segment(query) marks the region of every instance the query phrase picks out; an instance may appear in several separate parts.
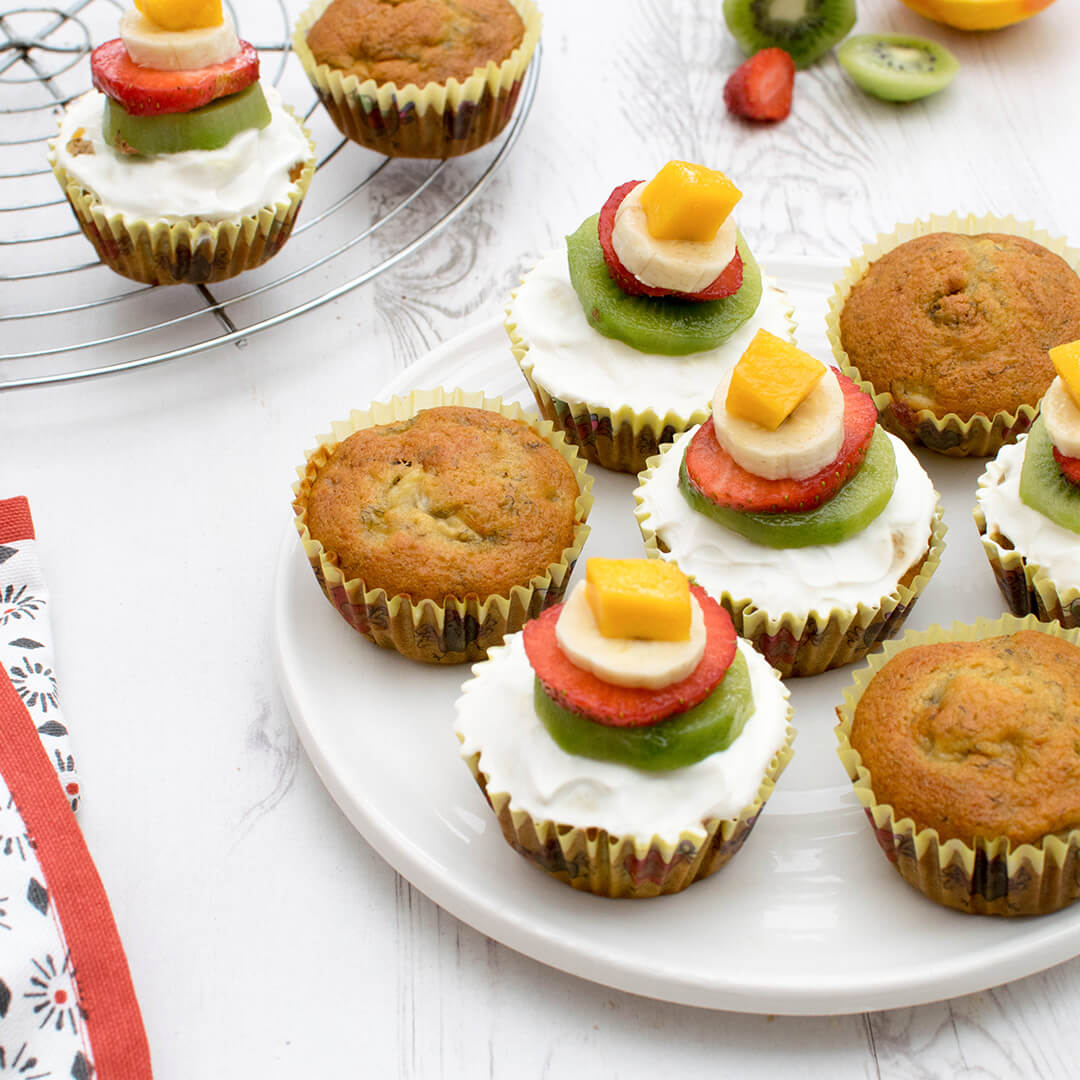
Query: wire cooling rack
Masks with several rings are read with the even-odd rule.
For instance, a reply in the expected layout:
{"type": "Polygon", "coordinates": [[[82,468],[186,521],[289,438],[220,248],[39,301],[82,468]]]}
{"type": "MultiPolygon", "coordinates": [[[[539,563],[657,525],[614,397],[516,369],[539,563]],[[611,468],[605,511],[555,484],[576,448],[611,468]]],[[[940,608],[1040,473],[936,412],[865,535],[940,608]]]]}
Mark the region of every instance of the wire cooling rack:
{"type": "Polygon", "coordinates": [[[99,264],[52,175],[45,156],[64,106],[90,87],[89,52],[95,44],[116,36],[119,15],[130,4],[119,0],[77,0],[66,7],[10,7],[0,0],[0,391],[72,381],[135,369],[230,344],[242,348],[251,335],[289,320],[366,284],[413,253],[465,211],[512,149],[533,102],[540,66],[539,47],[527,72],[514,116],[500,137],[487,148],[443,163],[384,158],[343,139],[322,109],[289,46],[292,19],[282,0],[225,2],[241,34],[258,48],[263,76],[304,120],[317,142],[317,173],[289,242],[272,261],[237,278],[207,286],[141,287],[99,264]]]}

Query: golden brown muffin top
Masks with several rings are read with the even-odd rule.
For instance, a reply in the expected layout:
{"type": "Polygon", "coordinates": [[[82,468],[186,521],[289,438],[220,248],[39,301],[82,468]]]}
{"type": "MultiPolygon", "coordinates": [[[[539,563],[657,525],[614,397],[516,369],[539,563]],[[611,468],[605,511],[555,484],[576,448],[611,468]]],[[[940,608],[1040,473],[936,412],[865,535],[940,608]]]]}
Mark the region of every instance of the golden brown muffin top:
{"type": "Polygon", "coordinates": [[[349,579],[361,578],[368,589],[384,588],[389,595],[409,594],[414,602],[426,597],[441,602],[447,597],[508,595],[514,585],[525,585],[561,559],[564,549],[573,544],[579,488],[572,470],[561,454],[526,424],[487,410],[448,406],[425,409],[409,420],[358,430],[335,448],[311,485],[307,501],[307,527],[349,579]]]}
{"type": "Polygon", "coordinates": [[[889,390],[899,402],[915,410],[929,409],[940,418],[952,411],[965,420],[976,414],[1014,413],[1021,403],[1036,404],[1056,374],[1046,352],[1050,347],[1080,338],[1080,278],[1061,257],[1027,238],[1001,234],[966,235],[937,233],[907,241],[873,262],[851,290],[840,316],[841,342],[851,362],[878,391],[889,390]]]}
{"type": "Polygon", "coordinates": [[[382,84],[393,82],[400,87],[412,83],[422,87],[430,82],[443,83],[452,77],[462,82],[491,61],[501,63],[520,45],[524,31],[522,19],[507,0],[334,0],[308,33],[307,43],[318,63],[382,84]]]}
{"type": "Polygon", "coordinates": [[[850,740],[869,770],[875,801],[892,806],[897,818],[911,817],[919,828],[936,828],[942,840],[956,838],[970,845],[974,837],[1008,836],[1014,845],[1040,842],[1044,836],[1080,827],[1080,647],[1036,630],[974,642],[949,642],[909,648],[897,654],[876,674],[856,706],[850,740]]]}

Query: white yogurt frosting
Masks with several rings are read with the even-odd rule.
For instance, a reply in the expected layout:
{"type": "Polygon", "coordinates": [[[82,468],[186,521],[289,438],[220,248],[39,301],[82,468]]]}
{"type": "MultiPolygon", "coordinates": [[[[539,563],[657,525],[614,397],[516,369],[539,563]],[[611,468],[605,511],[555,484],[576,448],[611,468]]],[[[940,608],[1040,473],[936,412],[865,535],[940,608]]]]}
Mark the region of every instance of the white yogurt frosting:
{"type": "Polygon", "coordinates": [[[93,90],[73,102],[63,119],[55,147],[56,161],[82,186],[96,194],[106,215],[122,214],[128,220],[173,220],[196,217],[209,221],[235,220],[286,199],[295,185],[288,176],[292,167],[314,154],[297,120],[286,112],[274,87],[262,86],[273,119],[265,129],[241,131],[225,146],[214,151],[192,150],[178,153],[142,156],[123,155],[105,142],[102,130],[106,96],[93,90]],[[93,153],[72,154],[67,144],[77,135],[92,144],[93,153]]]}
{"type": "Polygon", "coordinates": [[[754,799],[769,762],[786,739],[788,690],[768,663],[742,639],[737,644],[748,666],[755,709],[740,735],[728,748],[690,766],[666,772],[648,772],[623,765],[567,754],[553,741],[536,714],[533,703],[534,676],[520,633],[507,637],[505,646],[492,649],[487,660],[474,666],[474,678],[466,681],[456,704],[455,730],[462,739],[461,754],[466,758],[480,751],[480,768],[488,776],[488,791],[511,793],[511,808],[522,810],[538,820],[551,820],[577,827],[598,827],[618,835],[632,835],[646,840],[655,834],[674,844],[684,831],[703,838],[702,820],[714,817],[733,818],[754,799]]]}
{"type": "Polygon", "coordinates": [[[889,434],[896,460],[898,481],[884,510],[861,532],[840,543],[779,550],[754,543],[691,508],[678,486],[680,465],[695,428],[677,437],[652,474],[634,494],[641,498],[640,519],[671,550],[662,557],[671,560],[715,597],[726,591],[735,600],[748,598],[774,618],[788,612],[804,618],[813,610],[825,615],[834,608],[852,611],[861,603],[872,607],[897,587],[900,578],[927,550],[937,498],[931,480],[903,441],[889,434]]]}
{"type": "Polygon", "coordinates": [[[707,411],[720,376],[737,362],[759,328],[789,340],[791,303],[769,278],[763,278],[763,294],[756,312],[716,349],[680,356],[644,353],[617,339],[605,337],[590,326],[570,281],[566,247],[548,254],[524,279],[510,303],[509,320],[530,348],[525,361],[533,365],[533,379],[555,398],[613,408],[628,406],[635,412],[655,411],[661,418],[670,411],[686,419],[699,410],[707,411]]]}
{"type": "Polygon", "coordinates": [[[1060,593],[1069,589],[1080,589],[1080,536],[1054,522],[1021,501],[1019,484],[1025,451],[1026,435],[1021,435],[1016,444],[1004,445],[994,459],[988,462],[987,467],[979,482],[976,498],[987,520],[987,536],[998,533],[1007,538],[1024,558],[1044,571],[1060,593]]]}

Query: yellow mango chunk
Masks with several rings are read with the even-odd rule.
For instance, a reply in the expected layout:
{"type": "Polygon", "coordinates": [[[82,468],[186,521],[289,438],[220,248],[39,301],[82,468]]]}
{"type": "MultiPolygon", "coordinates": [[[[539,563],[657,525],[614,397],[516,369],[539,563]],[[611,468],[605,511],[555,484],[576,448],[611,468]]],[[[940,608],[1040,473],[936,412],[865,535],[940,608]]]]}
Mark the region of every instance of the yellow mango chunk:
{"type": "Polygon", "coordinates": [[[222,0],[134,0],[136,8],[148,19],[164,30],[177,31],[219,26],[223,23],[222,0]]]}
{"type": "Polygon", "coordinates": [[[659,641],[686,641],[690,638],[691,618],[689,581],[675,564],[658,559],[617,559],[589,558],[586,568],[586,596],[602,636],[610,638],[635,638],[659,641]]]}
{"type": "Polygon", "coordinates": [[[827,371],[823,363],[784,340],[764,330],[759,330],[733,370],[726,401],[726,409],[731,416],[754,422],[774,432],[810,393],[827,371]]]}
{"type": "Polygon", "coordinates": [[[1049,348],[1048,354],[1056,371],[1074,402],[1080,408],[1080,340],[1049,348]]]}
{"type": "Polygon", "coordinates": [[[722,173],[699,165],[678,161],[669,161],[642,190],[641,201],[649,234],[660,240],[710,242],[741,197],[741,191],[722,173]]]}

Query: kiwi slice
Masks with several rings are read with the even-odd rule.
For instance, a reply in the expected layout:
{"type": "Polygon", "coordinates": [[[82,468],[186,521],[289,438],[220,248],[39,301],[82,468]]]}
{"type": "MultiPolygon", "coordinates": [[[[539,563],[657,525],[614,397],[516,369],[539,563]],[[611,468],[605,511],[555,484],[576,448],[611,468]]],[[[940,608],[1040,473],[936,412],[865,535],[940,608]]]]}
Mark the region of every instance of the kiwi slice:
{"type": "Polygon", "coordinates": [[[741,733],[754,708],[748,665],[742,654],[736,650],[734,659],[717,688],[695,707],[654,724],[631,727],[608,726],[566,709],[549,697],[537,679],[534,685],[534,707],[539,718],[557,745],[569,754],[622,764],[649,771],[665,771],[689,766],[728,747],[741,733]]]}
{"type": "Polygon", "coordinates": [[[567,240],[570,278],[589,323],[602,335],[620,340],[639,351],[664,355],[683,355],[715,348],[733,334],[757,309],[762,293],[761,273],[741,235],[737,239],[737,247],[743,263],[743,284],[732,296],[712,301],[694,301],[671,297],[630,296],[621,290],[608,271],[598,236],[598,214],[585,221],[567,240]]]}
{"type": "Polygon", "coordinates": [[[692,508],[755,543],[772,548],[796,548],[837,543],[857,534],[879,515],[888,503],[896,484],[897,472],[893,448],[885,431],[879,427],[874,433],[865,458],[858,472],[828,501],[810,511],[770,513],[745,512],[719,506],[698,491],[690,481],[686,471],[685,458],[680,468],[680,489],[692,508]]]}
{"type": "Polygon", "coordinates": [[[864,34],[850,36],[837,50],[837,58],[856,85],[866,93],[884,100],[901,102],[915,100],[937,92],[950,83],[959,67],[957,57],[941,44],[916,36],[900,34],[864,34]]]}
{"type": "Polygon", "coordinates": [[[855,0],[724,0],[723,13],[728,28],[745,54],[750,57],[764,48],[779,47],[790,54],[797,68],[807,68],[850,32],[856,20],[855,0]]]}
{"type": "Polygon", "coordinates": [[[103,124],[105,141],[123,153],[145,155],[176,153],[189,150],[214,150],[223,147],[237,134],[244,130],[265,128],[271,121],[271,114],[260,84],[256,82],[240,92],[221,98],[190,112],[137,116],[130,114],[115,100],[107,98],[103,124]]]}
{"type": "Polygon", "coordinates": [[[1033,424],[1027,439],[1018,492],[1022,502],[1064,528],[1080,534],[1080,489],[1065,477],[1053,456],[1053,445],[1041,416],[1033,424]]]}

